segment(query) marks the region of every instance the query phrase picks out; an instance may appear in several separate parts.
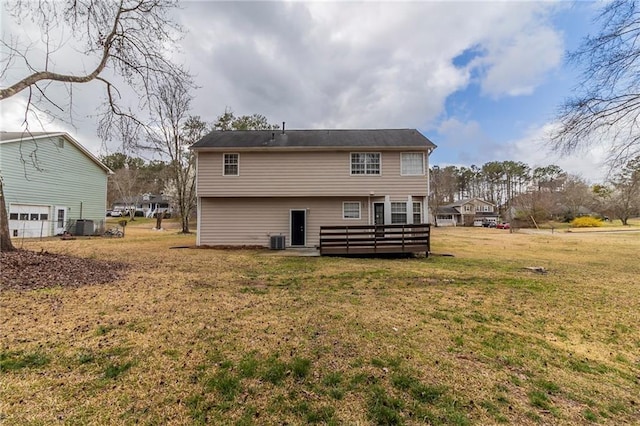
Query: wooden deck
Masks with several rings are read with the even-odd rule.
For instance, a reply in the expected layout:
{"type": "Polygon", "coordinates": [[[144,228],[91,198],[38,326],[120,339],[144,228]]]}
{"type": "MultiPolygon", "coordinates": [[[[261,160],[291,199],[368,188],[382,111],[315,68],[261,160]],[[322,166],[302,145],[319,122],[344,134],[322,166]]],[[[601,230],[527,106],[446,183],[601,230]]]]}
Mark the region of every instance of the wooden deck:
{"type": "Polygon", "coordinates": [[[376,225],[354,226],[324,226],[320,228],[320,255],[377,254],[415,253],[424,252],[428,257],[430,250],[430,224],[407,224],[405,225],[376,225]]]}

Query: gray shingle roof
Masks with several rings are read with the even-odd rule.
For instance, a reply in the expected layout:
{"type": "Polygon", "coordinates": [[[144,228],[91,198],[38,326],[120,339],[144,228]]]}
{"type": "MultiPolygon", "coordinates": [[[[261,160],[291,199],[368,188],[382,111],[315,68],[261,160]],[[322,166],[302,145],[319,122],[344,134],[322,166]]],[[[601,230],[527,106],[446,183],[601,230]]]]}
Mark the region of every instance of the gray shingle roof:
{"type": "Polygon", "coordinates": [[[270,147],[285,148],[339,148],[343,147],[412,148],[436,148],[435,144],[415,129],[376,129],[374,130],[288,130],[283,134],[281,130],[239,131],[214,131],[205,136],[193,145],[192,149],[213,148],[266,148],[270,147]]]}
{"type": "Polygon", "coordinates": [[[442,206],[437,208],[437,214],[460,214],[460,212],[454,208],[453,207],[443,206],[442,206]]]}

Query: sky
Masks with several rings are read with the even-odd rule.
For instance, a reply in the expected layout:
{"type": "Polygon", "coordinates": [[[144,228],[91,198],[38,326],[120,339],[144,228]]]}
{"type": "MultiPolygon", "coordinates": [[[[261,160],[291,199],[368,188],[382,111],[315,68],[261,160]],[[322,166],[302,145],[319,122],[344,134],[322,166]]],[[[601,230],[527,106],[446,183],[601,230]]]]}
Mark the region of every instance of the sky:
{"type": "MultiPolygon", "coordinates": [[[[489,161],[519,160],[533,167],[557,164],[566,171],[594,183],[605,179],[605,150],[597,147],[565,157],[553,153],[546,142],[559,107],[576,85],[580,70],[566,63],[565,53],[576,48],[585,36],[598,30],[594,20],[601,4],[590,2],[521,1],[307,2],[239,2],[199,1],[182,3],[174,18],[186,31],[173,56],[194,74],[196,86],[191,113],[211,123],[229,107],[237,115],[258,113],[291,129],[416,128],[438,146],[429,160],[432,165],[480,166],[489,161]]],[[[97,156],[118,150],[118,141],[99,141],[95,112],[105,96],[101,85],[92,83],[69,90],[51,85],[51,97],[59,96],[63,120],[29,120],[31,131],[67,131],[97,156]]],[[[32,23],[15,24],[7,13],[1,13],[2,40],[14,39],[31,46],[30,61],[35,64],[43,62],[42,31],[32,23]]],[[[93,58],[80,57],[66,31],[49,64],[59,72],[91,66],[93,58]]],[[[1,130],[23,130],[25,93],[0,103],[1,130]]],[[[3,87],[25,72],[17,61],[1,77],[3,87]]]]}

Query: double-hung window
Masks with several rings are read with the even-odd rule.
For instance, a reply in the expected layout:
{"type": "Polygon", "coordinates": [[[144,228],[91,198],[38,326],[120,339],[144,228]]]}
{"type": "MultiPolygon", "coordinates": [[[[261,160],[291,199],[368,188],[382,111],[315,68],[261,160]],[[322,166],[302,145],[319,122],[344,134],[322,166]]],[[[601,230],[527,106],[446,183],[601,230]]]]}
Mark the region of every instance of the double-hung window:
{"type": "Polygon", "coordinates": [[[351,175],[381,175],[381,153],[351,153],[351,175]]]}
{"type": "Polygon", "coordinates": [[[421,152],[405,152],[401,154],[401,176],[425,175],[424,160],[424,154],[421,152]]]}
{"type": "Polygon", "coordinates": [[[407,224],[407,204],[404,202],[391,202],[391,224],[407,224]]]}
{"type": "Polygon", "coordinates": [[[361,219],[361,206],[360,202],[343,202],[343,219],[361,219]]]}
{"type": "Polygon", "coordinates": [[[223,162],[223,176],[239,176],[239,154],[235,153],[228,153],[230,154],[225,153],[223,157],[224,157],[223,162]]]}

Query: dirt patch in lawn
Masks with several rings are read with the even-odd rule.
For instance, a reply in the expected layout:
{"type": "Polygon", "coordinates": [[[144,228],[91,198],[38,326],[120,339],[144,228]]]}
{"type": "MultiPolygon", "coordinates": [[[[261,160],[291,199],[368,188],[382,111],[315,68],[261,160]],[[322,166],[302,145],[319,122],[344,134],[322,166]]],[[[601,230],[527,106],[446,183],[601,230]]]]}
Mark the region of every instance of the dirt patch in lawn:
{"type": "Polygon", "coordinates": [[[103,261],[50,253],[46,251],[36,252],[25,250],[19,250],[12,252],[0,252],[0,290],[29,290],[53,287],[57,286],[74,287],[93,284],[101,284],[115,281],[123,276],[127,268],[126,263],[103,261]]]}

